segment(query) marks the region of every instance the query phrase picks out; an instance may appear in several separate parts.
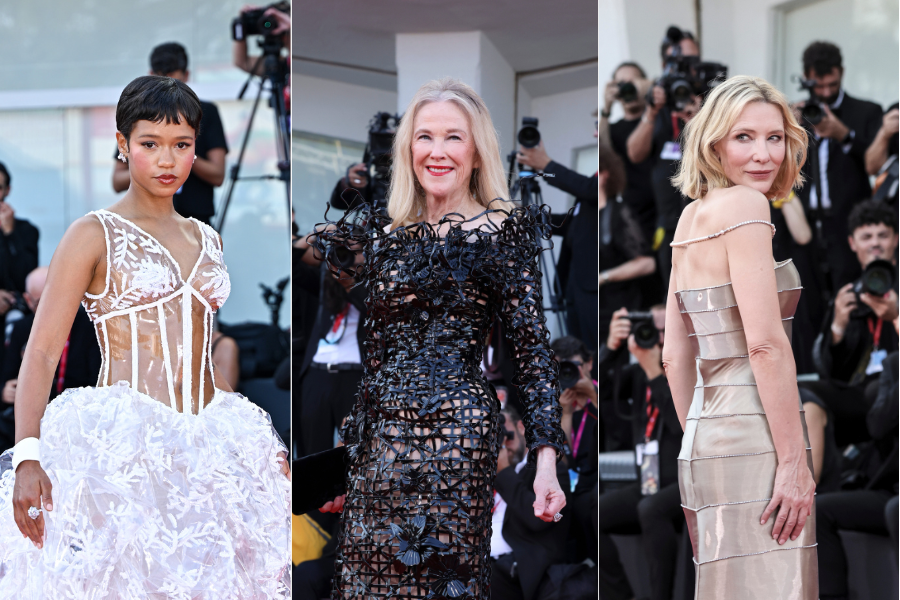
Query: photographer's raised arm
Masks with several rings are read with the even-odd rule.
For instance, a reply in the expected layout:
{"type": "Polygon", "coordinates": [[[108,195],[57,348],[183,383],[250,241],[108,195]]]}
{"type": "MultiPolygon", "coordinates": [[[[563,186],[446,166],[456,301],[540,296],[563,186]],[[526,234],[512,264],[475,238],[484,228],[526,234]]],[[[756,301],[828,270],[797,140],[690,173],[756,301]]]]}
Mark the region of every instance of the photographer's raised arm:
{"type": "Polygon", "coordinates": [[[626,144],[628,157],[631,162],[636,164],[645,161],[651,152],[655,119],[660,109],[665,104],[665,90],[658,86],[653,86],[653,103],[648,103],[641,121],[629,137],[626,144]]]}
{"type": "Polygon", "coordinates": [[[889,151],[889,144],[892,137],[898,133],[898,125],[900,125],[900,120],[897,119],[900,112],[896,107],[888,112],[883,116],[882,125],[878,131],[873,141],[866,151],[865,156],[865,164],[866,172],[870,175],[876,175],[887,160],[889,151]]]}

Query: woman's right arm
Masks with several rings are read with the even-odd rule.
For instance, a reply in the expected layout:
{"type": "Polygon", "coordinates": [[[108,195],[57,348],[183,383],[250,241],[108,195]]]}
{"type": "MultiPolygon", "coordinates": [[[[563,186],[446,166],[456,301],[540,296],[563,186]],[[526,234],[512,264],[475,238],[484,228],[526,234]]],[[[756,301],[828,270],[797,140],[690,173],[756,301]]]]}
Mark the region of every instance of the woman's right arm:
{"type": "Polygon", "coordinates": [[[696,383],[696,363],[694,353],[679,308],[675,293],[677,285],[676,267],[673,265],[670,277],[669,288],[666,300],[665,343],[663,347],[663,365],[679,421],[683,431],[686,424],[686,419],[693,397],[694,387],[696,383]]]}
{"type": "MultiPolygon", "coordinates": [[[[92,284],[98,264],[105,259],[106,250],[102,225],[95,217],[85,217],[75,222],[67,231],[54,254],[19,373],[15,402],[15,442],[31,437],[40,438],[40,422],[46,407],[56,367],[82,297],[92,284]]],[[[13,501],[15,518],[20,530],[41,548],[43,533],[43,515],[34,520],[27,516],[27,508],[40,506],[42,498],[45,510],[52,510],[49,479],[37,461],[29,460],[21,463],[17,468],[13,501]]],[[[100,280],[105,280],[105,273],[100,275],[100,280]]]]}
{"type": "MultiPolygon", "coordinates": [[[[734,294],[739,308],[751,366],[772,436],[778,462],[772,499],[762,515],[761,524],[765,523],[773,512],[780,506],[773,530],[773,537],[782,545],[789,537],[793,540],[799,536],[811,511],[814,495],[815,484],[807,464],[806,448],[800,418],[800,404],[793,353],[782,323],[772,250],[770,228],[759,223],[736,228],[723,237],[734,294]]],[[[728,224],[752,220],[769,221],[769,204],[762,194],[748,189],[728,204],[728,224]]]]}

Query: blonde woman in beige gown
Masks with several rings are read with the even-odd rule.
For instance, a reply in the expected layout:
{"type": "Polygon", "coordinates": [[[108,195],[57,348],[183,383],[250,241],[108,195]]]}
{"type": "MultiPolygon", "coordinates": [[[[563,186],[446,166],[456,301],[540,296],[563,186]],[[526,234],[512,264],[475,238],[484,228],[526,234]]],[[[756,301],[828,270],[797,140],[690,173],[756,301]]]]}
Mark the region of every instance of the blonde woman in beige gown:
{"type": "Polygon", "coordinates": [[[678,466],[683,507],[694,551],[697,599],[760,600],[816,600],[818,593],[812,461],[796,380],[796,371],[790,344],[790,325],[802,289],[797,271],[791,261],[775,264],[772,253],[768,200],[784,197],[801,184],[800,168],[805,160],[806,134],[795,120],[783,95],[762,79],[738,75],[716,86],[686,130],[682,165],[674,182],[692,202],[682,213],[673,242],[673,262],[667,310],[664,364],[678,414],[685,432],[678,466]]]}

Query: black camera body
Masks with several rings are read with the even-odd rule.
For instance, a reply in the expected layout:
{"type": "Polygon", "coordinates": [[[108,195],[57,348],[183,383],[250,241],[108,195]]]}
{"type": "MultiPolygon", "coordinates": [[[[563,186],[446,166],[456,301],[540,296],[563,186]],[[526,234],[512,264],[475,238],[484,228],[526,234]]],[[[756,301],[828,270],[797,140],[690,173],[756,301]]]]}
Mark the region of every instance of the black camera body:
{"type": "Polygon", "coordinates": [[[561,392],[574,386],[582,377],[582,376],[579,366],[574,362],[566,360],[561,360],[558,364],[559,371],[558,378],[561,392]]]}
{"type": "Polygon", "coordinates": [[[615,96],[623,103],[629,103],[637,101],[639,94],[637,89],[633,82],[617,82],[618,91],[615,96]]]}
{"type": "Polygon", "coordinates": [[[369,124],[368,138],[362,161],[365,165],[370,178],[372,194],[370,200],[375,204],[383,204],[386,200],[391,175],[393,144],[395,134],[401,119],[401,115],[384,112],[379,112],[374,115],[369,124]]]}
{"type": "Polygon", "coordinates": [[[814,88],[816,84],[815,80],[809,80],[801,78],[799,78],[800,91],[808,91],[809,98],[802,109],[801,114],[802,118],[812,125],[816,125],[822,121],[825,116],[825,112],[820,101],[814,91],[814,88]]]}
{"type": "Polygon", "coordinates": [[[245,41],[248,36],[261,35],[269,38],[276,37],[272,32],[278,25],[277,21],[272,17],[264,14],[269,8],[281,9],[278,4],[272,4],[265,7],[249,10],[242,13],[232,21],[232,37],[234,41],[245,41]]]}
{"type": "Polygon", "coordinates": [[[861,301],[860,296],[865,293],[880,297],[888,293],[895,285],[894,265],[887,260],[877,259],[867,264],[861,275],[853,284],[853,290],[857,300],[857,305],[850,317],[864,318],[873,315],[872,309],[861,301]]]}
{"type": "MultiPolygon", "coordinates": [[[[666,93],[666,106],[674,111],[682,111],[692,103],[695,96],[703,96],[716,85],[727,78],[727,66],[719,63],[702,61],[696,56],[683,56],[681,52],[680,43],[684,38],[683,32],[676,27],[671,27],[667,30],[666,41],[673,50],[665,61],[662,75],[656,80],[655,85],[662,87],[666,93]]],[[[653,93],[652,88],[647,95],[648,104],[653,104],[653,93]]]]}
{"type": "Polygon", "coordinates": [[[623,317],[631,320],[631,332],[634,336],[636,344],[640,347],[646,349],[650,349],[659,344],[660,338],[660,333],[654,323],[652,312],[629,311],[628,315],[623,317]]]}
{"type": "Polygon", "coordinates": [[[522,125],[517,135],[517,140],[520,145],[525,148],[533,148],[539,145],[541,138],[538,126],[538,119],[534,117],[522,117],[522,125]]]}

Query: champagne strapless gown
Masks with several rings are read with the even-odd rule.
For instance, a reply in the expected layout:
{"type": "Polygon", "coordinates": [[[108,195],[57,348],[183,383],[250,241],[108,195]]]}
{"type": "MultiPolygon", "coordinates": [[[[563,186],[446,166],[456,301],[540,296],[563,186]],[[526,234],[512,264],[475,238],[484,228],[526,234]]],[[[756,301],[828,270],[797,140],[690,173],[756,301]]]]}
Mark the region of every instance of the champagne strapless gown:
{"type": "MultiPolygon", "coordinates": [[[[776,513],[762,526],[759,519],[772,496],[777,459],[765,411],[756,388],[740,313],[731,283],[719,286],[675,292],[679,307],[697,358],[697,382],[687,419],[679,461],[679,479],[682,503],[693,547],[696,570],[696,599],[761,600],[815,600],[818,596],[818,583],[814,509],[798,539],[780,545],[771,537],[776,513]]],[[[786,261],[775,265],[782,322],[790,340],[791,323],[801,292],[800,276],[792,262],[786,261]]],[[[812,460],[803,412],[799,406],[810,471],[812,460]]]]}

